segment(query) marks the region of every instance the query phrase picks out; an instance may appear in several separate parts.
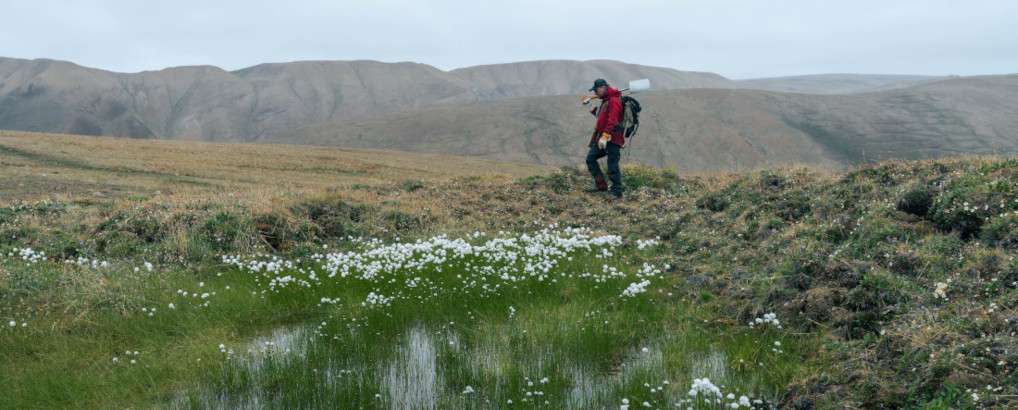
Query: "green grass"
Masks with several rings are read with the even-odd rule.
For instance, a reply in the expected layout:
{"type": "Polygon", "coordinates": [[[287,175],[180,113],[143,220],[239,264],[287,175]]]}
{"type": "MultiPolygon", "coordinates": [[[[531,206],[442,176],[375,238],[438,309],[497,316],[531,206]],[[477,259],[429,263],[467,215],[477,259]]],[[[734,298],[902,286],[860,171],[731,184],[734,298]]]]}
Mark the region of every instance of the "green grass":
{"type": "MultiPolygon", "coordinates": [[[[627,257],[654,251],[631,251],[605,257],[597,244],[590,250],[557,248],[546,240],[504,245],[511,252],[448,256],[448,247],[402,253],[404,268],[372,274],[360,270],[328,277],[320,257],[287,264],[278,258],[261,260],[290,268],[249,270],[254,260],[187,271],[177,269],[134,272],[128,265],[95,268],[46,262],[26,266],[4,265],[28,278],[39,272],[57,272],[64,278],[91,273],[108,279],[121,274],[119,295],[78,308],[88,319],[61,326],[62,316],[79,310],[53,310],[30,317],[31,328],[4,329],[2,355],[13,363],[5,369],[5,407],[31,406],[35,396],[46,390],[44,406],[185,405],[200,407],[251,402],[287,407],[363,405],[393,407],[414,406],[415,400],[440,407],[487,407],[494,403],[548,403],[549,407],[611,405],[624,398],[664,404],[683,397],[696,371],[707,372],[695,364],[711,356],[733,358],[720,364],[723,384],[772,400],[789,378],[813,368],[801,366],[802,355],[768,353],[761,348],[780,338],[793,351],[797,337],[742,329],[736,325],[702,325],[697,308],[658,291],[660,283],[633,297],[621,296],[626,287],[654,269],[626,264],[627,257]],[[288,346],[256,345],[252,341],[283,328],[296,341],[288,346]],[[429,360],[435,382],[421,387],[415,378],[414,360],[429,360]],[[384,306],[361,305],[371,292],[391,298],[384,306]],[[524,274],[527,265],[550,267],[544,278],[524,274]],[[736,356],[755,364],[729,371],[736,356]],[[650,393],[644,384],[665,387],[663,392],[650,393]],[[340,302],[322,304],[322,297],[340,302]],[[502,258],[516,254],[514,263],[502,258]],[[462,394],[469,385],[475,393],[462,394]]],[[[83,284],[51,283],[38,298],[53,300],[90,300],[84,293],[57,295],[62,292],[82,292],[83,284]]],[[[370,248],[347,256],[374,257],[370,248]]]]}
{"type": "Polygon", "coordinates": [[[98,269],[41,262],[33,266],[3,265],[5,273],[32,275],[48,271],[61,277],[47,287],[34,287],[36,301],[52,301],[41,304],[29,303],[25,311],[15,313],[5,308],[6,315],[18,314],[27,327],[5,328],[0,336],[5,341],[0,348],[0,356],[7,358],[1,377],[8,392],[0,401],[0,406],[7,408],[42,407],[106,407],[112,405],[146,406],[195,386],[195,378],[222,364],[215,361],[218,355],[212,353],[220,341],[245,339],[265,327],[301,316],[294,312],[258,302],[249,297],[256,287],[200,270],[159,269],[151,273],[135,273],[130,267],[121,265],[98,269]],[[216,308],[203,308],[176,295],[176,289],[198,289],[196,280],[205,281],[204,289],[220,289],[216,308]],[[223,287],[231,283],[231,292],[222,292],[223,287]],[[78,277],[87,275],[87,281],[78,277]]]}
{"type": "MultiPolygon", "coordinates": [[[[366,281],[353,276],[306,287],[291,286],[268,293],[267,298],[282,304],[312,305],[323,297],[348,301],[327,309],[315,326],[293,331],[311,340],[288,355],[242,359],[213,383],[205,396],[245,402],[253,399],[281,407],[326,407],[352,403],[399,408],[414,405],[414,400],[442,407],[485,407],[493,403],[546,403],[553,408],[568,406],[610,405],[625,397],[643,397],[661,405],[682,399],[702,357],[732,356],[752,361],[737,372],[724,370],[732,364],[719,362],[724,382],[772,399],[790,377],[811,368],[802,366],[803,356],[770,351],[773,341],[784,340],[786,350],[797,338],[768,331],[733,333],[739,326],[715,325],[708,331],[701,328],[699,319],[687,315],[696,310],[659,293],[642,294],[632,298],[619,296],[634,276],[592,279],[582,274],[603,270],[585,251],[554,260],[565,261],[546,280],[501,281],[499,290],[487,292],[466,285],[495,278],[475,272],[485,268],[501,269],[509,265],[471,256],[424,268],[413,274],[378,275],[366,281]],[[434,383],[414,388],[406,395],[394,387],[393,372],[413,372],[400,366],[426,358],[434,383]],[[370,292],[398,296],[384,307],[364,307],[357,304],[370,292]],[[667,392],[650,393],[644,383],[662,386],[669,379],[667,392]],[[353,380],[337,381],[344,370],[354,372],[353,380]],[[423,278],[411,287],[404,281],[414,278],[423,278]],[[428,352],[422,359],[410,353],[428,352]],[[469,385],[475,393],[462,394],[469,385]]],[[[261,277],[262,283],[270,277],[304,276],[288,270],[261,277]]]]}
{"type": "Polygon", "coordinates": [[[442,407],[491,408],[538,398],[550,408],[631,405],[665,407],[685,399],[694,379],[708,377],[727,393],[764,395],[772,404],[904,408],[1013,406],[1016,389],[1018,246],[1018,161],[986,158],[917,162],[890,162],[834,176],[803,168],[692,176],[634,166],[623,168],[629,190],[624,201],[606,204],[603,197],[581,193],[590,182],[582,170],[566,168],[513,182],[471,177],[429,183],[411,176],[350,189],[244,198],[228,193],[216,198],[142,194],[123,200],[105,198],[21,202],[0,209],[0,323],[17,322],[0,330],[0,367],[1,407],[226,407],[253,402],[283,407],[352,405],[384,407],[412,399],[442,407]],[[506,260],[412,251],[400,267],[366,280],[360,271],[329,279],[317,254],[347,252],[371,259],[370,250],[441,238],[479,245],[493,238],[535,236],[552,226],[577,226],[594,235],[616,235],[622,240],[605,258],[598,247],[540,254],[551,262],[544,281],[501,279],[502,268],[519,273],[536,254],[506,260]],[[404,388],[412,359],[425,351],[436,377],[424,387],[404,388]],[[226,253],[257,261],[293,261],[292,268],[254,274],[219,258],[226,253]],[[621,297],[646,264],[659,270],[643,294],[621,297]],[[47,252],[45,260],[33,265],[8,254],[18,247],[47,252]],[[300,342],[278,352],[263,341],[287,335],[300,342]],[[360,306],[371,292],[393,298],[387,307],[360,306]],[[783,328],[747,324],[773,311],[783,328]],[[311,285],[269,286],[272,279],[288,275],[311,285]],[[597,280],[586,274],[604,275],[604,263],[626,274],[597,280]],[[98,260],[110,261],[107,267],[91,267],[98,260]],[[81,259],[88,267],[63,263],[81,259]]]}

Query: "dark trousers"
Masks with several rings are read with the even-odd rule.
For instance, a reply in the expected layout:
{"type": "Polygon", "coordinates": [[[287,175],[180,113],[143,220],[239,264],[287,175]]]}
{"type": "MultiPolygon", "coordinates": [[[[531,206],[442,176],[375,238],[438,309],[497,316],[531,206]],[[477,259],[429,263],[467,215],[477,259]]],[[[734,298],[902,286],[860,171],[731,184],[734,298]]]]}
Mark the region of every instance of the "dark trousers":
{"type": "Polygon", "coordinates": [[[622,195],[621,173],[619,165],[621,147],[609,142],[603,150],[596,145],[592,146],[586,158],[586,163],[589,171],[599,186],[604,183],[604,177],[601,168],[598,163],[598,159],[607,156],[607,161],[608,175],[611,182],[611,192],[616,195],[622,195]]]}

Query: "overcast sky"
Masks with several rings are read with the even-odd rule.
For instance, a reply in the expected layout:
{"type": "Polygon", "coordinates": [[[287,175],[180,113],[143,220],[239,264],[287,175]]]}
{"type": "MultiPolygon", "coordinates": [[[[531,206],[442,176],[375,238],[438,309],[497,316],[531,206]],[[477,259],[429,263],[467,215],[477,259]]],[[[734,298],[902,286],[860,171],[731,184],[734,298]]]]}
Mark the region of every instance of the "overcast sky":
{"type": "Polygon", "coordinates": [[[0,0],[0,56],[25,59],[46,58],[69,61],[88,67],[129,73],[189,65],[214,65],[231,71],[262,63],[310,60],[376,60],[386,62],[413,61],[446,70],[479,65],[550,59],[584,60],[605,59],[691,71],[712,72],[734,79],[829,73],[947,75],[1018,74],[1018,0],[839,1],[807,0],[610,0],[496,0],[337,0],[185,0],[163,1],[133,0],[0,0]]]}

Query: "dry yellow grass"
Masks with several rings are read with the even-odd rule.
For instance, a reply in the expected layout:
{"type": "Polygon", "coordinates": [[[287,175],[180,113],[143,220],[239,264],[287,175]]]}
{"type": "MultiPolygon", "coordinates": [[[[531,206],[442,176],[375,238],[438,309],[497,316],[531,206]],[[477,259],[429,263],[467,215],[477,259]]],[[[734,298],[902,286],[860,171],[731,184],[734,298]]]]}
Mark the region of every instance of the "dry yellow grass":
{"type": "Polygon", "coordinates": [[[552,168],[532,165],[452,156],[385,151],[299,146],[231,144],[164,141],[0,131],[0,205],[28,201],[127,196],[135,195],[158,196],[165,200],[231,196],[262,198],[281,195],[339,191],[352,186],[408,181],[434,181],[463,176],[481,176],[495,178],[515,178],[545,172],[552,168]]]}

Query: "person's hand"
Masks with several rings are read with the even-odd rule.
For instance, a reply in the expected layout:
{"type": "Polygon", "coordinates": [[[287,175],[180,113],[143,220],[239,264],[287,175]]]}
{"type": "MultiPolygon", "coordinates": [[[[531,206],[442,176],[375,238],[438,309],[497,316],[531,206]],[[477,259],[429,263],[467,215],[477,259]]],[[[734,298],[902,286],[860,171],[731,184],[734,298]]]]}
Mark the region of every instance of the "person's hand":
{"type": "Polygon", "coordinates": [[[609,140],[611,140],[611,134],[607,133],[602,133],[598,141],[598,147],[603,150],[606,146],[609,140]]]}

